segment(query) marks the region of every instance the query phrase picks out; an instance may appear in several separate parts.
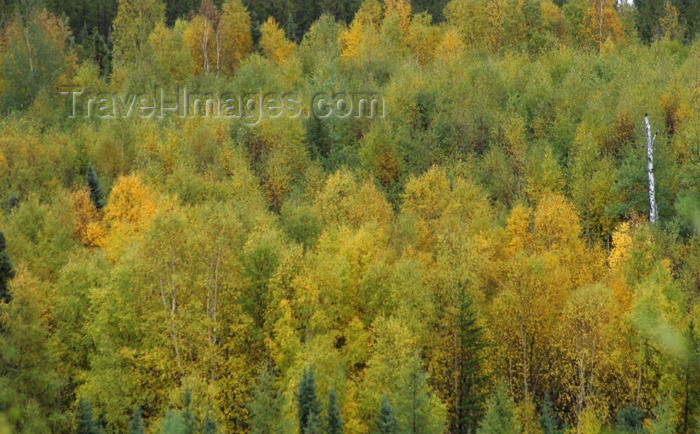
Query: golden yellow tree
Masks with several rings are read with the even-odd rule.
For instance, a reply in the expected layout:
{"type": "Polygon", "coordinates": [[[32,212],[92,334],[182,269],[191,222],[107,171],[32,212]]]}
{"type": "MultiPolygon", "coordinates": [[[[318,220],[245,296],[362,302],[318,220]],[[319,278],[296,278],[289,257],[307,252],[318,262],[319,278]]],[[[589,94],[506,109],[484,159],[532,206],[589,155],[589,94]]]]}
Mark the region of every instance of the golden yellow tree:
{"type": "Polygon", "coordinates": [[[290,58],[294,55],[296,47],[294,43],[286,38],[283,31],[273,17],[269,17],[265,23],[261,27],[261,34],[260,45],[267,57],[276,64],[281,66],[290,58]]]}

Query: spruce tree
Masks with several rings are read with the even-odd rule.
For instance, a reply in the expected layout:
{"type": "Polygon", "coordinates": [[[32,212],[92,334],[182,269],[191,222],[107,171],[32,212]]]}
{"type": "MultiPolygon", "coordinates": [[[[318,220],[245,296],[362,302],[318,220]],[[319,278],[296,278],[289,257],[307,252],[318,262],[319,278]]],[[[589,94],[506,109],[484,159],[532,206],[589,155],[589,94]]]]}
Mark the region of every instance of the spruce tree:
{"type": "Polygon", "coordinates": [[[248,406],[250,417],[251,432],[254,434],[265,434],[269,433],[282,432],[282,419],[283,395],[278,392],[275,382],[274,375],[266,370],[261,373],[252,389],[252,398],[248,406]]]}
{"type": "Polygon", "coordinates": [[[0,231],[0,302],[11,302],[11,295],[8,286],[8,281],[12,279],[15,275],[15,272],[6,249],[6,242],[4,234],[0,231]]]}
{"type": "Polygon", "coordinates": [[[398,427],[393,407],[390,404],[388,397],[385,395],[382,400],[378,416],[375,423],[375,434],[393,434],[398,433],[398,427]]]}
{"type": "Polygon", "coordinates": [[[318,415],[314,413],[310,413],[309,416],[306,427],[304,429],[303,434],[319,434],[320,430],[319,429],[318,419],[318,415]]]}
{"type": "Polygon", "coordinates": [[[102,209],[105,204],[104,201],[104,196],[101,188],[99,183],[99,179],[92,165],[89,165],[87,171],[87,184],[89,188],[90,192],[90,198],[95,208],[99,210],[102,209]]]}
{"type": "Polygon", "coordinates": [[[666,396],[659,400],[653,412],[653,419],[650,423],[651,432],[655,434],[673,434],[677,432],[677,424],[674,412],[672,396],[666,396]]]}
{"type": "Polygon", "coordinates": [[[195,431],[195,427],[196,423],[191,407],[191,392],[189,388],[187,388],[184,393],[183,402],[183,409],[181,414],[184,427],[185,431],[184,432],[188,434],[193,434],[195,431]]]}
{"type": "Polygon", "coordinates": [[[138,405],[134,410],[131,420],[129,424],[128,429],[129,434],[144,434],[145,430],[144,428],[141,410],[138,405]]]}
{"type": "Polygon", "coordinates": [[[81,398],[78,403],[76,414],[76,434],[98,434],[100,431],[97,423],[94,418],[93,410],[91,404],[87,401],[81,398]]]}
{"type": "Polygon", "coordinates": [[[215,419],[211,415],[211,414],[208,410],[202,423],[202,434],[216,434],[218,431],[218,425],[215,419]]]}
{"type": "Polygon", "coordinates": [[[420,357],[416,354],[413,357],[399,389],[399,396],[397,404],[397,418],[401,432],[413,433],[432,432],[442,431],[442,427],[438,425],[443,421],[436,421],[431,412],[431,406],[428,386],[425,373],[421,365],[420,357]]]}
{"type": "Polygon", "coordinates": [[[183,434],[187,433],[187,429],[184,421],[180,413],[171,409],[165,414],[165,419],[162,424],[161,429],[161,434],[183,434]]]}
{"type": "Polygon", "coordinates": [[[327,434],[343,434],[343,424],[342,415],[340,409],[337,404],[336,399],[336,395],[333,389],[331,389],[329,395],[329,399],[327,413],[327,434]]]}
{"type": "Polygon", "coordinates": [[[498,383],[495,393],[487,400],[487,410],[477,432],[480,434],[510,434],[520,432],[520,427],[515,415],[515,405],[504,383],[498,383]]]}
{"type": "Polygon", "coordinates": [[[558,424],[553,410],[549,393],[546,393],[541,412],[540,422],[542,428],[543,434],[553,434],[558,433],[558,424]]]}
{"type": "Polygon", "coordinates": [[[317,423],[319,415],[321,411],[321,407],[316,395],[315,375],[312,368],[306,368],[302,374],[302,378],[298,385],[298,390],[296,394],[298,406],[298,414],[299,432],[304,433],[311,428],[310,420],[317,423]]]}
{"type": "Polygon", "coordinates": [[[477,323],[476,315],[471,298],[467,295],[464,287],[460,287],[458,298],[457,335],[458,344],[457,351],[457,375],[458,381],[456,390],[457,398],[457,404],[455,422],[457,432],[474,432],[483,413],[486,396],[484,389],[488,377],[482,374],[483,369],[483,350],[486,346],[483,336],[483,330],[477,323]]]}

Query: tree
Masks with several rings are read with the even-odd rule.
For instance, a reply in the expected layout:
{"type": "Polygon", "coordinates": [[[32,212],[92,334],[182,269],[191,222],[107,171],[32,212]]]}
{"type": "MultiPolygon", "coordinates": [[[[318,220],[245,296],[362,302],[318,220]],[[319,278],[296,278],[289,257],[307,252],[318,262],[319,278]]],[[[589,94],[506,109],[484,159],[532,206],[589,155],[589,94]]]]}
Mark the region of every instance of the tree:
{"type": "Polygon", "coordinates": [[[430,394],[426,380],[426,376],[421,364],[420,357],[416,354],[410,359],[408,369],[403,374],[403,382],[400,386],[398,392],[397,418],[401,432],[414,433],[441,432],[444,424],[444,414],[437,413],[434,404],[434,397],[430,394]]]}
{"type": "Polygon", "coordinates": [[[215,434],[219,432],[218,424],[212,415],[210,411],[207,411],[204,419],[202,423],[202,434],[215,434]]]}
{"type": "Polygon", "coordinates": [[[487,409],[484,417],[477,432],[480,434],[508,434],[520,432],[520,427],[515,415],[515,405],[506,387],[505,383],[501,382],[497,385],[495,393],[487,400],[487,409]]]}
{"type": "Polygon", "coordinates": [[[666,0],[666,2],[663,16],[660,18],[659,22],[661,30],[661,36],[673,40],[682,40],[685,30],[679,22],[679,18],[678,9],[672,4],[671,0],[666,0]]]}
{"type": "Polygon", "coordinates": [[[131,420],[128,427],[128,434],[144,434],[145,432],[140,406],[136,406],[134,410],[131,420]]]}
{"type": "Polygon", "coordinates": [[[655,194],[656,190],[654,174],[653,157],[654,145],[658,132],[652,137],[651,132],[651,127],[649,122],[648,115],[645,114],[644,118],[646,135],[647,167],[648,182],[649,202],[650,203],[649,210],[649,220],[651,224],[656,223],[658,214],[655,194]]]}
{"type": "Polygon", "coordinates": [[[75,69],[75,57],[70,48],[70,34],[66,24],[45,10],[32,7],[23,14],[19,14],[2,29],[0,40],[0,109],[3,112],[16,109],[26,109],[33,103],[42,90],[53,92],[57,85],[71,80],[75,69]]]}
{"type": "Polygon", "coordinates": [[[194,434],[196,426],[196,422],[191,406],[191,392],[189,388],[186,388],[184,393],[183,400],[183,409],[181,413],[184,429],[186,434],[194,434]]]}
{"type": "Polygon", "coordinates": [[[283,31],[278,25],[273,17],[269,17],[265,23],[261,26],[261,33],[260,46],[267,57],[276,64],[280,66],[288,59],[293,56],[295,49],[295,44],[286,38],[283,31]]]}
{"type": "Polygon", "coordinates": [[[329,434],[343,434],[343,421],[341,413],[336,401],[336,395],[334,389],[331,389],[329,393],[329,399],[327,411],[327,428],[326,432],[329,434]]]}
{"type": "Polygon", "coordinates": [[[375,422],[375,434],[394,434],[398,433],[398,426],[393,407],[391,406],[387,395],[384,395],[382,399],[378,415],[375,422]]]}
{"type": "Polygon", "coordinates": [[[318,418],[321,412],[321,405],[316,396],[316,388],[314,372],[312,367],[308,367],[304,369],[301,380],[298,384],[296,395],[297,401],[297,415],[300,433],[306,433],[313,425],[318,423],[318,418]]]}
{"type": "Polygon", "coordinates": [[[464,287],[460,286],[458,302],[458,314],[456,326],[457,330],[457,341],[458,345],[456,354],[457,370],[457,378],[455,396],[457,402],[455,418],[457,432],[474,432],[481,417],[486,396],[483,390],[488,377],[483,374],[484,357],[483,350],[486,346],[483,329],[478,325],[471,298],[466,293],[464,287]]]}
{"type": "Polygon", "coordinates": [[[175,411],[171,408],[166,414],[163,422],[161,426],[161,434],[189,434],[186,427],[185,423],[180,412],[175,411]]]}
{"type": "Polygon", "coordinates": [[[547,392],[542,406],[541,412],[540,423],[542,428],[543,434],[555,434],[559,432],[557,419],[555,414],[553,410],[549,392],[547,392]]]}
{"type": "MultiPolygon", "coordinates": [[[[11,301],[12,297],[8,287],[8,282],[16,275],[6,248],[6,240],[4,234],[0,230],[0,302],[4,302],[8,303],[11,301]]],[[[0,329],[2,329],[1,324],[0,329]]]]}
{"type": "Polygon", "coordinates": [[[165,4],[159,0],[118,0],[117,14],[113,23],[113,31],[111,36],[113,44],[114,61],[117,66],[129,65],[143,60],[148,46],[149,36],[158,24],[163,22],[165,17],[165,4]]]}
{"type": "Polygon", "coordinates": [[[99,181],[99,179],[92,165],[88,165],[87,172],[87,184],[90,191],[90,198],[93,204],[97,210],[101,210],[105,204],[104,197],[99,181]]]}
{"type": "Polygon", "coordinates": [[[282,433],[282,417],[283,395],[278,392],[274,377],[272,373],[265,369],[260,374],[252,389],[251,396],[251,400],[248,405],[248,409],[250,413],[250,427],[253,434],[282,433]]]}
{"type": "Polygon", "coordinates": [[[98,425],[94,418],[92,406],[89,401],[87,401],[81,398],[78,403],[76,411],[76,434],[96,434],[100,433],[98,425]]]}
{"type": "Polygon", "coordinates": [[[618,411],[616,419],[616,427],[621,432],[642,432],[644,416],[644,412],[640,408],[632,406],[627,406],[618,411]]]}
{"type": "Polygon", "coordinates": [[[648,427],[648,431],[652,434],[673,434],[677,432],[677,422],[674,409],[672,396],[668,395],[659,399],[657,404],[653,411],[653,420],[651,420],[648,427]]]}

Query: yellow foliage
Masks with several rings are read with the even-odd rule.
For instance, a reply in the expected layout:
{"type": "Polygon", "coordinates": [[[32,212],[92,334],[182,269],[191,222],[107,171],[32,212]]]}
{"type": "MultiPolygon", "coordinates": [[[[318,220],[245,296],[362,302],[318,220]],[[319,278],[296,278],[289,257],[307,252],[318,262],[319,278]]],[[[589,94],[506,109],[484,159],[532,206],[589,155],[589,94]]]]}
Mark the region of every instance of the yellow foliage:
{"type": "Polygon", "coordinates": [[[398,16],[402,34],[406,34],[411,22],[411,3],[407,0],[386,0],[384,3],[384,17],[385,21],[389,16],[394,15],[398,16]]]}
{"type": "Polygon", "coordinates": [[[465,48],[464,44],[460,38],[458,33],[453,29],[447,29],[435,50],[435,57],[443,62],[448,63],[458,58],[463,52],[465,48]]]}
{"type": "Polygon", "coordinates": [[[98,212],[91,200],[87,189],[82,189],[72,193],[70,197],[74,214],[74,237],[78,239],[81,243],[87,246],[94,246],[101,236],[99,223],[99,217],[98,212]]]}
{"type": "Polygon", "coordinates": [[[603,48],[604,43],[609,39],[615,43],[623,37],[623,27],[617,12],[614,0],[592,0],[588,2],[588,7],[584,16],[583,26],[581,30],[583,33],[581,36],[583,40],[597,47],[599,51],[603,48]]]}
{"type": "Polygon", "coordinates": [[[108,203],[104,210],[104,226],[105,236],[95,242],[104,248],[112,258],[116,258],[128,243],[132,241],[136,235],[140,234],[147,230],[156,214],[158,209],[155,197],[151,190],[141,179],[137,174],[118,178],[111,192],[108,203]]]}
{"type": "Polygon", "coordinates": [[[281,66],[295,54],[295,44],[286,38],[283,31],[279,26],[273,17],[269,17],[265,23],[261,27],[261,34],[260,45],[267,57],[276,64],[281,66]]]}

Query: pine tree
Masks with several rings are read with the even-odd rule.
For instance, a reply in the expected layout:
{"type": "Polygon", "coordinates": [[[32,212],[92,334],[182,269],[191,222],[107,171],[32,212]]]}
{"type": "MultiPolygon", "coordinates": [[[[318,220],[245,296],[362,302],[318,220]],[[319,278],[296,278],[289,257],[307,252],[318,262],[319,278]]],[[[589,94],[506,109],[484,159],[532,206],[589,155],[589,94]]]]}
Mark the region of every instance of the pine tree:
{"type": "Polygon", "coordinates": [[[382,400],[379,414],[375,423],[376,429],[374,430],[375,434],[394,434],[398,432],[398,428],[394,410],[390,404],[387,396],[385,395],[382,400]]]}
{"type": "Polygon", "coordinates": [[[343,434],[343,424],[342,415],[340,409],[337,404],[335,392],[332,388],[329,394],[329,399],[327,413],[327,434],[343,434]]]}
{"type": "Polygon", "coordinates": [[[672,434],[677,432],[676,427],[677,425],[673,405],[673,400],[671,396],[666,396],[659,400],[653,412],[654,417],[649,426],[651,434],[672,434]]]}
{"type": "Polygon", "coordinates": [[[303,431],[303,434],[317,434],[319,433],[318,422],[318,415],[314,413],[310,413],[309,416],[307,424],[303,431]]]}
{"type": "Polygon", "coordinates": [[[81,398],[78,403],[78,406],[76,412],[76,434],[98,434],[100,431],[97,423],[94,418],[92,406],[89,402],[81,398]]]}
{"type": "Polygon", "coordinates": [[[633,406],[628,406],[621,409],[617,414],[617,429],[622,432],[641,432],[644,418],[644,412],[640,408],[633,406]]]}
{"type": "Polygon", "coordinates": [[[162,424],[161,429],[162,434],[184,434],[188,432],[184,421],[180,413],[170,409],[166,414],[165,419],[162,424]]]}
{"type": "Polygon", "coordinates": [[[134,410],[132,418],[129,424],[128,429],[129,434],[144,434],[145,431],[143,423],[141,410],[138,405],[134,410]]]}
{"type": "Polygon", "coordinates": [[[457,335],[458,343],[457,356],[458,381],[456,393],[457,397],[457,404],[455,420],[458,432],[474,432],[482,415],[486,395],[483,390],[488,377],[482,374],[483,356],[483,349],[486,345],[483,339],[483,330],[477,323],[476,315],[473,307],[473,303],[462,286],[460,292],[458,302],[457,335]]]}
{"type": "Polygon", "coordinates": [[[6,242],[4,234],[0,231],[0,302],[11,302],[11,295],[8,288],[8,281],[12,279],[15,275],[15,272],[6,249],[6,242]]]}
{"type": "Polygon", "coordinates": [[[498,383],[495,393],[487,400],[487,409],[485,415],[477,432],[480,434],[508,434],[520,432],[520,427],[515,415],[515,405],[504,383],[498,383]]]}
{"type": "Polygon", "coordinates": [[[397,404],[397,418],[401,431],[413,433],[434,432],[442,431],[441,422],[433,417],[429,392],[425,373],[421,365],[421,359],[417,354],[412,357],[411,363],[399,390],[399,400],[397,404]]]}
{"type": "Polygon", "coordinates": [[[181,414],[185,430],[184,433],[191,434],[195,432],[195,427],[196,423],[191,407],[191,392],[189,388],[187,388],[184,393],[183,402],[183,409],[181,414]]]}
{"type": "Polygon", "coordinates": [[[101,188],[99,183],[99,179],[92,165],[89,165],[87,171],[87,184],[89,188],[90,192],[90,197],[92,202],[96,209],[101,210],[104,206],[104,196],[101,188]]]}
{"type": "Polygon", "coordinates": [[[540,423],[544,434],[553,434],[558,432],[558,424],[553,410],[549,393],[546,393],[541,412],[540,423]]]}
{"type": "Polygon", "coordinates": [[[302,378],[298,385],[298,390],[296,394],[298,405],[298,419],[300,432],[304,433],[311,428],[311,421],[317,421],[319,415],[321,411],[321,407],[316,395],[315,375],[312,368],[306,368],[303,373],[302,378]]]}
{"type": "Polygon", "coordinates": [[[215,419],[211,415],[211,414],[208,410],[202,423],[202,434],[216,434],[218,431],[218,425],[215,419]]]}
{"type": "Polygon", "coordinates": [[[283,397],[277,390],[274,377],[271,373],[266,370],[261,373],[252,390],[252,399],[248,406],[251,420],[251,432],[255,434],[264,434],[277,432],[281,432],[282,417],[283,397]]]}

